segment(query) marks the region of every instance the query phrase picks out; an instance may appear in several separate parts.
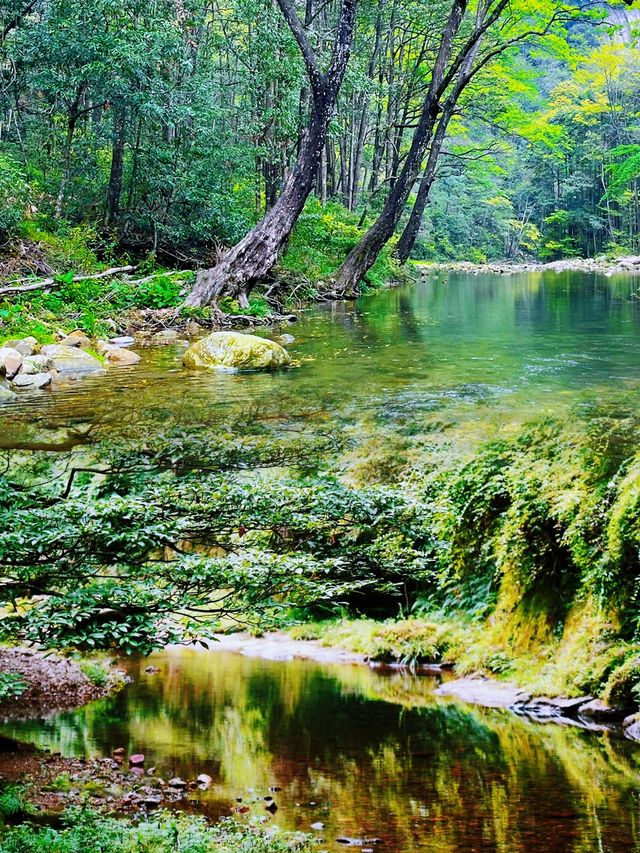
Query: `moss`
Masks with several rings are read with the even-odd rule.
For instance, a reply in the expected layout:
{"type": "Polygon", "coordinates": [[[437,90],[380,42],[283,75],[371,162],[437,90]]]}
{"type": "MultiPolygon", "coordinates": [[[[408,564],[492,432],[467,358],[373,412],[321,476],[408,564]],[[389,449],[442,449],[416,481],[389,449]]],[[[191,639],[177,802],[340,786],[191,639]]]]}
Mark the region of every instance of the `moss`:
{"type": "Polygon", "coordinates": [[[637,708],[640,697],[640,657],[634,655],[613,671],[607,681],[602,698],[609,705],[630,710],[637,708]]]}

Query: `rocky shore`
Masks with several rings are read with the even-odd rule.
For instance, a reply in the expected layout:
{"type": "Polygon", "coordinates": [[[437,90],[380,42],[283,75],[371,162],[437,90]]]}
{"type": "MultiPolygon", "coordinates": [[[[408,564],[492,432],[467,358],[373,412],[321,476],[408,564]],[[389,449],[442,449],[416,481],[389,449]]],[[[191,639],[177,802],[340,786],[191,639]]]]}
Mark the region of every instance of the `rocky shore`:
{"type": "Polygon", "coordinates": [[[17,695],[0,698],[0,719],[29,719],[49,716],[61,711],[70,710],[107,695],[124,684],[126,680],[124,673],[100,663],[82,663],[71,659],[39,651],[29,647],[22,646],[10,648],[0,648],[0,674],[15,676],[20,682],[21,687],[17,695]]]}
{"type": "Polygon", "coordinates": [[[608,277],[617,274],[636,274],[640,276],[640,256],[629,256],[613,259],[601,255],[594,258],[581,258],[565,259],[548,262],[525,262],[497,261],[478,264],[471,262],[440,262],[436,263],[426,262],[416,264],[416,269],[423,275],[433,271],[443,271],[464,272],[474,274],[491,274],[510,275],[534,272],[576,272],[601,274],[608,277]]]}

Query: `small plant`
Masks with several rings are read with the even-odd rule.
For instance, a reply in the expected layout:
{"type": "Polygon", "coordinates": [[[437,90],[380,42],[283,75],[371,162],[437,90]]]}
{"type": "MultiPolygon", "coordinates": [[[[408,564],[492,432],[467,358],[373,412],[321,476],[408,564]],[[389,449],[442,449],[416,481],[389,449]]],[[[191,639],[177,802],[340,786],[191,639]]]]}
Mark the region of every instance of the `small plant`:
{"type": "Polygon", "coordinates": [[[99,663],[88,661],[84,661],[80,663],[80,668],[84,675],[95,685],[99,687],[102,687],[107,684],[109,677],[108,673],[104,667],[99,663]]]}
{"type": "Polygon", "coordinates": [[[23,694],[28,688],[28,684],[21,673],[0,673],[0,701],[8,699],[16,698],[23,694]]]}

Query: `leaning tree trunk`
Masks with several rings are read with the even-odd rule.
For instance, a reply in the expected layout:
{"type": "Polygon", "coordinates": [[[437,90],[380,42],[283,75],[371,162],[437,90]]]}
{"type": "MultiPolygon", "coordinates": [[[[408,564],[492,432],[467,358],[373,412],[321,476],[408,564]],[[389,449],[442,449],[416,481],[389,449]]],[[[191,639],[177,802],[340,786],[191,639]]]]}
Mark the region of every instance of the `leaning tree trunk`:
{"type": "Polygon", "coordinates": [[[278,199],[261,221],[237,244],[225,254],[216,267],[200,271],[193,290],[184,302],[189,306],[202,306],[214,303],[220,296],[227,295],[235,297],[243,308],[248,306],[248,294],[255,283],[266,275],[276,262],[281,248],[290,234],[314,185],[322,150],[325,144],[326,128],[334,105],[323,104],[321,109],[314,107],[314,118],[302,143],[299,158],[278,199]]]}
{"type": "Polygon", "coordinates": [[[426,149],[433,132],[441,108],[439,102],[443,82],[446,78],[446,70],[452,53],[454,40],[466,12],[467,0],[454,0],[440,43],[437,57],[433,67],[429,89],[424,102],[419,121],[414,133],[411,146],[399,176],[395,181],[379,217],[347,256],[333,278],[334,292],[342,296],[355,295],[360,282],[375,262],[383,247],[393,235],[404,209],[412,187],[419,173],[426,149]]]}
{"type": "Polygon", "coordinates": [[[323,73],[319,69],[313,49],[297,16],[292,0],[278,0],[278,4],[298,44],[307,69],[312,96],[312,109],[310,121],[302,141],[297,163],[287,179],[280,197],[261,221],[235,246],[224,255],[216,267],[199,272],[193,290],[185,301],[185,305],[199,307],[214,303],[225,294],[237,299],[241,307],[247,307],[249,292],[256,282],[264,278],[277,261],[279,253],[290,234],[314,185],[327,135],[327,129],[335,106],[349,58],[354,35],[355,15],[358,0],[342,0],[339,23],[329,69],[323,73]]]}
{"type": "Polygon", "coordinates": [[[429,151],[429,155],[425,169],[411,214],[397,245],[396,255],[401,264],[405,264],[410,257],[421,226],[431,188],[434,183],[438,161],[448,126],[454,111],[454,104],[448,99],[441,117],[429,151]]]}

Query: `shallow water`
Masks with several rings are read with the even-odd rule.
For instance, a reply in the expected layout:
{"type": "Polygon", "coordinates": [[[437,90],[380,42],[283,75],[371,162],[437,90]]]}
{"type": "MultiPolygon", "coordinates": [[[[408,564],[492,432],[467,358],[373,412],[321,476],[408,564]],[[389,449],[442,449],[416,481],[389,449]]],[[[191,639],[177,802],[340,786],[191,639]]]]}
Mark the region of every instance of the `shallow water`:
{"type": "Polygon", "coordinates": [[[336,416],[346,424],[368,423],[414,434],[421,429],[444,428],[458,422],[483,426],[557,412],[584,399],[602,399],[637,388],[640,377],[640,279],[627,276],[607,277],[574,273],[534,273],[518,276],[426,275],[417,283],[347,303],[311,307],[291,330],[297,339],[290,349],[299,366],[272,374],[224,374],[188,373],[181,368],[182,346],[142,349],[143,361],[135,368],[111,369],[108,378],[84,379],[56,390],[26,394],[7,409],[0,433],[0,446],[62,443],[69,430],[78,437],[124,431],[140,421],[159,430],[171,419],[185,423],[208,423],[238,410],[276,424],[336,416]]]}
{"type": "Polygon", "coordinates": [[[356,665],[322,665],[307,661],[274,662],[231,653],[173,649],[131,666],[134,682],[118,695],[49,720],[1,726],[1,731],[74,756],[108,756],[115,747],[143,753],[159,775],[192,778],[204,771],[215,779],[211,791],[197,795],[203,810],[212,816],[229,813],[240,796],[266,823],[309,831],[312,823],[324,822],[319,850],[346,849],[335,840],[340,836],[381,838],[379,849],[390,853],[492,851],[503,853],[586,853],[592,851],[607,853],[640,849],[640,748],[627,741],[552,724],[532,724],[508,712],[479,709],[432,696],[435,679],[396,672],[387,674],[356,665]],[[263,799],[275,785],[278,810],[273,818],[265,811],[263,799]],[[155,676],[143,672],[150,662],[161,669],[155,676]]]}

